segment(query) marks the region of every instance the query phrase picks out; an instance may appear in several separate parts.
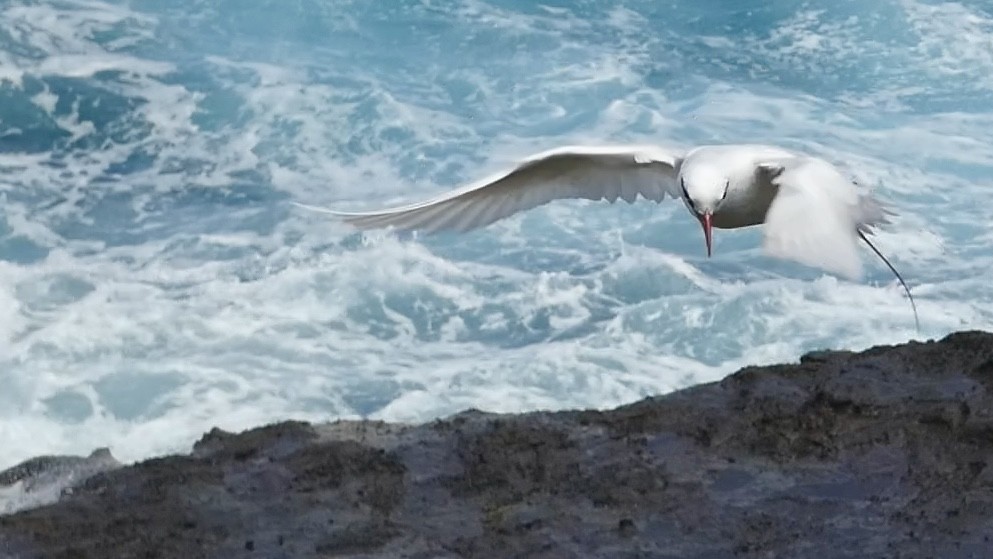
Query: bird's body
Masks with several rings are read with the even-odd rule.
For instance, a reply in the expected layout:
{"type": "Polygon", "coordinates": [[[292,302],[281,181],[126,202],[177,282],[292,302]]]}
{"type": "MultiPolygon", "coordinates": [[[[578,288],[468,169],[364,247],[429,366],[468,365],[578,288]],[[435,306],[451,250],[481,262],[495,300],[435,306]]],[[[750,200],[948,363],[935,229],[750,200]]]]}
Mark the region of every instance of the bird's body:
{"type": "Polygon", "coordinates": [[[762,180],[756,171],[758,164],[764,160],[773,160],[794,157],[793,153],[776,147],[757,145],[717,145],[713,146],[701,146],[688,151],[676,171],[689,182],[700,183],[711,180],[721,184],[723,176],[729,183],[727,197],[713,213],[713,227],[732,229],[762,224],[769,207],[778,189],[770,181],[762,180]],[[722,161],[719,170],[713,168],[712,161],[722,161]]]}
{"type": "Polygon", "coordinates": [[[667,198],[681,199],[703,228],[709,257],[711,249],[712,228],[731,229],[764,225],[764,250],[774,256],[796,261],[854,279],[861,274],[861,262],[856,248],[861,237],[904,283],[897,272],[864,235],[874,227],[887,222],[885,209],[867,193],[863,193],[833,165],[819,158],[773,146],[745,144],[741,145],[704,145],[684,151],[654,146],[566,146],[533,155],[506,171],[446,193],[432,199],[402,207],[369,212],[340,212],[304,206],[336,215],[360,229],[387,227],[428,232],[443,230],[465,231],[482,227],[513,214],[564,198],[635,202],[640,197],[660,203],[667,198]]]}

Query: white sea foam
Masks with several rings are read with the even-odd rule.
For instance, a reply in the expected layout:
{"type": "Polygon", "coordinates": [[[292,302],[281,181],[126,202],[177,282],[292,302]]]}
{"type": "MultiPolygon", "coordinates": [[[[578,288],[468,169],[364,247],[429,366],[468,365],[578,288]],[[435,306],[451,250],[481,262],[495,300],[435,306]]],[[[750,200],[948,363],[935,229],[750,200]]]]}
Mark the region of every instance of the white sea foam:
{"type": "Polygon", "coordinates": [[[416,199],[493,171],[524,155],[562,143],[638,141],[684,146],[707,141],[764,141],[802,148],[829,158],[891,203],[899,216],[876,239],[915,289],[925,337],[993,324],[987,277],[993,228],[976,201],[989,200],[993,103],[980,101],[957,109],[943,102],[958,85],[980,83],[989,64],[981,47],[990,19],[967,4],[922,4],[906,0],[882,2],[888,21],[853,6],[844,14],[820,2],[797,14],[770,2],[749,6],[754,15],[775,23],[724,34],[724,12],[697,14],[694,2],[660,16],[656,3],[580,3],[553,8],[482,0],[399,2],[388,7],[339,2],[309,14],[261,5],[235,19],[193,0],[145,12],[101,2],[34,2],[5,6],[0,26],[13,41],[0,50],[0,87],[32,112],[16,125],[0,120],[5,149],[0,152],[0,385],[0,469],[36,454],[86,453],[103,445],[125,462],[185,448],[212,426],[235,430],[288,417],[315,421],[358,416],[417,422],[472,407],[505,412],[542,408],[607,407],[721,377],[744,365],[795,360],[805,350],[828,347],[860,348],[917,337],[908,303],[882,264],[871,263],[865,281],[853,284],[761,255],[759,231],[718,233],[714,258],[706,259],[699,227],[675,204],[608,205],[575,200],[549,205],[464,236],[401,237],[381,232],[358,235],[321,215],[298,211],[288,200],[358,209],[416,199]],[[927,67],[931,51],[940,53],[940,68],[927,67]],[[909,38],[921,46],[908,50],[895,43],[909,38]],[[862,74],[833,79],[856,66],[862,74]]]}

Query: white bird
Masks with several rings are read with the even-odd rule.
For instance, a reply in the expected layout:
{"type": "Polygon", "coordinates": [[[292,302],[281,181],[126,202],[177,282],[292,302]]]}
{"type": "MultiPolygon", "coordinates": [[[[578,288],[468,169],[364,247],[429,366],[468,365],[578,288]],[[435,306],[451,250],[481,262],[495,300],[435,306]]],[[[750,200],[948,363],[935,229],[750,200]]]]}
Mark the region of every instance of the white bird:
{"type": "Polygon", "coordinates": [[[872,227],[887,223],[887,212],[878,201],[858,190],[837,168],[823,159],[772,146],[760,145],[704,145],[684,151],[654,146],[635,145],[631,146],[566,146],[532,155],[510,169],[428,200],[401,207],[365,212],[343,212],[299,204],[305,208],[330,213],[361,229],[389,227],[430,232],[445,230],[465,231],[485,226],[500,219],[563,198],[635,202],[638,196],[660,203],[667,198],[680,198],[703,228],[708,258],[712,251],[712,228],[731,229],[764,224],[764,251],[775,257],[792,260],[852,279],[861,277],[862,267],[857,248],[859,237],[885,262],[907,292],[917,321],[916,305],[900,274],[866,237],[872,227]]]}

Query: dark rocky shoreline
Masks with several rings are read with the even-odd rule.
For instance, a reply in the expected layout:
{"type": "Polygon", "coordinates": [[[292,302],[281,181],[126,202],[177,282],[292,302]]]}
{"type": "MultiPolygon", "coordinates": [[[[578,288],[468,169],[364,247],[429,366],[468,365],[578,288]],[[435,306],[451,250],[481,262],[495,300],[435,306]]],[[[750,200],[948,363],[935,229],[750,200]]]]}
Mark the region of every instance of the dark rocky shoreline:
{"type": "MultiPolygon", "coordinates": [[[[821,352],[804,356],[798,364],[746,368],[725,379],[611,410],[499,415],[470,412],[415,427],[363,421],[321,425],[287,422],[236,434],[215,430],[205,435],[188,455],[159,458],[123,468],[105,460],[56,503],[0,517],[0,557],[55,558],[539,557],[692,558],[993,557],[993,333],[961,332],[937,341],[874,348],[861,352],[821,352]]],[[[8,482],[24,483],[46,471],[43,465],[6,475],[8,482]]]]}

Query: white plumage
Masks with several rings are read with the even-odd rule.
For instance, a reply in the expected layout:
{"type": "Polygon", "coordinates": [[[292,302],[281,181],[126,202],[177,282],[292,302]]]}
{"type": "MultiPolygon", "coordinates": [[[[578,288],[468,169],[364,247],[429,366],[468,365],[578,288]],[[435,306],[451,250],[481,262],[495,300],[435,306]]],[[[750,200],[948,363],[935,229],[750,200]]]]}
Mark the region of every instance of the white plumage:
{"type": "Polygon", "coordinates": [[[342,212],[304,206],[309,208],[334,214],[358,228],[367,229],[391,226],[398,229],[432,232],[446,229],[464,231],[482,227],[512,214],[539,206],[557,199],[574,198],[615,201],[619,199],[632,203],[640,196],[660,203],[665,197],[678,197],[678,190],[673,190],[674,168],[677,161],[671,152],[650,146],[586,147],[569,146],[540,153],[523,160],[514,168],[424,201],[405,206],[370,212],[342,212]]]}

